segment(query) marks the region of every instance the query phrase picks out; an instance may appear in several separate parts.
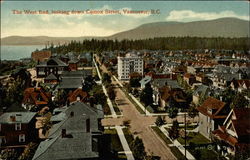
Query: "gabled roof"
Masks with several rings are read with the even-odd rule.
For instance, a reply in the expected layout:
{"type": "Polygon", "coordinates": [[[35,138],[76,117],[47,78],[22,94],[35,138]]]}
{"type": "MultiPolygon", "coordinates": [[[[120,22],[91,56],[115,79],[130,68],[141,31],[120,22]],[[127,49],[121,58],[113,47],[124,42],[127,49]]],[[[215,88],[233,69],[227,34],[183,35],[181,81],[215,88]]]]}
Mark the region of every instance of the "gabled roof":
{"type": "Polygon", "coordinates": [[[37,65],[37,67],[41,67],[52,66],[64,67],[68,66],[68,65],[59,59],[57,58],[49,58],[45,63],[41,63],[37,65]]]}
{"type": "Polygon", "coordinates": [[[209,116],[211,118],[226,118],[226,116],[224,115],[219,115],[219,112],[224,108],[226,103],[223,102],[217,99],[212,97],[208,97],[203,103],[201,106],[197,107],[197,110],[204,115],[209,116]],[[212,113],[208,111],[211,110],[212,110],[212,113]],[[215,109],[215,113],[214,111],[215,109]]]}
{"type": "Polygon", "coordinates": [[[57,80],[57,77],[52,73],[51,73],[44,79],[47,80],[57,80]]]}
{"type": "Polygon", "coordinates": [[[25,89],[24,93],[24,97],[22,103],[32,103],[36,105],[43,104],[47,104],[49,102],[49,98],[52,96],[50,94],[45,92],[41,87],[38,87],[34,88],[29,88],[25,89]],[[38,100],[38,99],[39,95],[41,99],[42,97],[42,100],[38,100]]]}
{"type": "Polygon", "coordinates": [[[11,124],[20,123],[25,124],[30,122],[36,114],[36,112],[7,112],[3,114],[0,117],[0,123],[3,124],[11,124]],[[11,118],[11,116],[16,120],[11,120],[10,116],[11,118]]]}
{"type": "Polygon", "coordinates": [[[58,88],[61,89],[75,89],[80,88],[82,87],[83,79],[84,78],[62,78],[61,82],[59,84],[58,88]]]}
{"type": "Polygon", "coordinates": [[[48,139],[40,143],[33,158],[33,160],[42,160],[55,159],[66,160],[72,159],[95,158],[99,157],[99,156],[98,152],[92,151],[92,136],[90,133],[78,132],[72,132],[74,133],[70,133],[71,137],[72,138],[64,138],[60,136],[60,135],[51,139],[48,139]]]}
{"type": "Polygon", "coordinates": [[[236,119],[232,119],[232,123],[237,134],[239,136],[249,135],[250,136],[250,108],[236,108],[232,110],[234,111],[233,112],[236,119]]]}
{"type": "Polygon", "coordinates": [[[60,134],[62,129],[65,129],[70,132],[81,132],[86,130],[84,125],[87,118],[90,118],[91,130],[91,131],[95,132],[94,131],[98,132],[99,131],[97,127],[97,119],[99,118],[103,118],[103,112],[101,108],[101,106],[90,107],[90,106],[84,103],[80,102],[74,102],[68,107],[60,113],[59,114],[57,117],[64,117],[66,118],[62,121],[52,126],[51,130],[49,132],[49,137],[55,137],[60,134]],[[73,111],[74,115],[72,117],[71,114],[73,111]],[[62,114],[67,114],[65,115],[62,114]]]}
{"type": "Polygon", "coordinates": [[[207,87],[209,86],[203,85],[199,85],[197,89],[195,90],[194,91],[193,95],[205,95],[207,92],[209,88],[207,87]]]}
{"type": "Polygon", "coordinates": [[[69,101],[72,102],[76,101],[77,99],[77,97],[81,97],[80,101],[84,101],[88,96],[88,93],[84,91],[83,90],[78,88],[79,89],[74,90],[73,92],[69,93],[68,98],[69,101]]]}

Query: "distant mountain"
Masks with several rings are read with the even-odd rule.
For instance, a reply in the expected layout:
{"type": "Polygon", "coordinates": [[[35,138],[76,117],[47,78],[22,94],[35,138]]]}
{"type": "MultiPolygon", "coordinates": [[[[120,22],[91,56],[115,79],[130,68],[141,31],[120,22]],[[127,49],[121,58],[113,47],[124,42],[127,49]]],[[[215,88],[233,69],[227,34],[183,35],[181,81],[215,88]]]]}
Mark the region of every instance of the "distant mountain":
{"type": "Polygon", "coordinates": [[[6,37],[1,39],[1,45],[43,45],[48,44],[48,42],[56,44],[60,43],[61,44],[70,42],[72,40],[80,41],[86,39],[93,39],[91,38],[100,39],[116,39],[120,40],[125,39],[142,39],[158,37],[181,37],[185,36],[196,37],[250,37],[249,25],[249,21],[242,20],[234,18],[222,18],[220,19],[204,21],[185,22],[159,22],[144,24],[134,29],[118,33],[108,37],[56,37],[38,36],[30,37],[14,36],[6,37]]]}
{"type": "Polygon", "coordinates": [[[145,24],[138,27],[134,29],[123,32],[118,33],[111,36],[108,38],[121,40],[122,39],[141,39],[157,37],[181,37],[185,36],[196,37],[249,37],[250,33],[249,32],[249,21],[246,21],[234,18],[223,18],[219,19],[206,21],[199,21],[183,23],[179,22],[160,22],[145,24]]]}

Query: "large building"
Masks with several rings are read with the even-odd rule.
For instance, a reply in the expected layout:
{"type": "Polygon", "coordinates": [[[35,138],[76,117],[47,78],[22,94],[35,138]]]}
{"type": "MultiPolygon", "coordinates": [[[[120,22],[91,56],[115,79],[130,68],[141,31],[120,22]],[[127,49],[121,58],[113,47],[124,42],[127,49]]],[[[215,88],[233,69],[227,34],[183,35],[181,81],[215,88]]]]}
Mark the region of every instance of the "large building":
{"type": "Polygon", "coordinates": [[[143,75],[143,59],[137,55],[132,53],[129,53],[125,55],[125,57],[118,56],[118,76],[119,80],[129,80],[130,78],[129,74],[136,72],[142,75],[143,75]]]}

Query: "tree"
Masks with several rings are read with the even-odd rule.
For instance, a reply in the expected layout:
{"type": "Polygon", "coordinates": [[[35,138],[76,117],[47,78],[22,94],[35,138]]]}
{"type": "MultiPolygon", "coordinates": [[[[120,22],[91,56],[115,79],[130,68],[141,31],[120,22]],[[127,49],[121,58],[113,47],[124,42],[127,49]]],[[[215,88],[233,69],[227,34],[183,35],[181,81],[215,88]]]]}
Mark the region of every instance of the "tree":
{"type": "Polygon", "coordinates": [[[95,99],[95,103],[96,102],[95,104],[100,104],[103,106],[107,103],[107,99],[106,95],[102,92],[98,92],[93,95],[95,99]]]}
{"type": "Polygon", "coordinates": [[[107,93],[110,99],[111,100],[115,100],[116,94],[112,86],[109,86],[107,89],[107,93]]]}
{"type": "Polygon", "coordinates": [[[130,86],[133,87],[140,87],[140,81],[139,83],[140,79],[141,78],[136,78],[138,77],[134,78],[131,78],[129,82],[130,86]]]}
{"type": "Polygon", "coordinates": [[[104,83],[109,83],[107,84],[111,83],[111,78],[109,74],[107,73],[103,73],[102,78],[102,79],[104,83]]]}
{"type": "Polygon", "coordinates": [[[169,107],[168,106],[167,111],[169,115],[168,116],[172,119],[177,117],[178,113],[178,108],[174,107],[169,107]]]}
{"type": "Polygon", "coordinates": [[[155,123],[157,126],[161,126],[162,125],[166,122],[164,117],[160,116],[158,116],[155,123]]]}
{"type": "Polygon", "coordinates": [[[176,120],[172,122],[174,123],[173,124],[170,130],[169,131],[169,136],[173,139],[177,139],[179,136],[179,124],[177,120],[176,120]]]}
{"type": "Polygon", "coordinates": [[[131,149],[136,160],[143,160],[145,158],[146,154],[144,145],[142,141],[139,137],[136,137],[131,143],[131,149]]]}
{"type": "Polygon", "coordinates": [[[195,105],[194,107],[193,105],[189,107],[188,110],[188,116],[191,118],[193,118],[197,116],[198,114],[198,112],[196,108],[195,109],[195,105]]]}
{"type": "Polygon", "coordinates": [[[152,98],[153,93],[153,89],[152,89],[150,84],[148,84],[150,83],[146,84],[145,88],[143,89],[140,95],[140,101],[144,103],[145,107],[146,106],[152,105],[153,101],[153,96],[152,98]]]}
{"type": "Polygon", "coordinates": [[[233,108],[246,108],[249,104],[248,100],[246,99],[242,93],[238,93],[233,99],[231,104],[230,107],[233,108]]]}

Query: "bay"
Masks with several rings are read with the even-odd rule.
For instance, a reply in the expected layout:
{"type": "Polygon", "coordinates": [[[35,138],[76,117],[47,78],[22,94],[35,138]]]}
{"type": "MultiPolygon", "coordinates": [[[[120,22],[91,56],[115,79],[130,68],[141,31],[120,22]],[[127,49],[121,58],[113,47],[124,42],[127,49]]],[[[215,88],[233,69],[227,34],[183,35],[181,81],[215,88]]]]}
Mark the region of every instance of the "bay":
{"type": "Polygon", "coordinates": [[[39,50],[45,47],[44,45],[29,45],[25,46],[0,46],[1,48],[1,60],[18,60],[24,58],[31,58],[31,53],[37,49],[39,50]]]}

